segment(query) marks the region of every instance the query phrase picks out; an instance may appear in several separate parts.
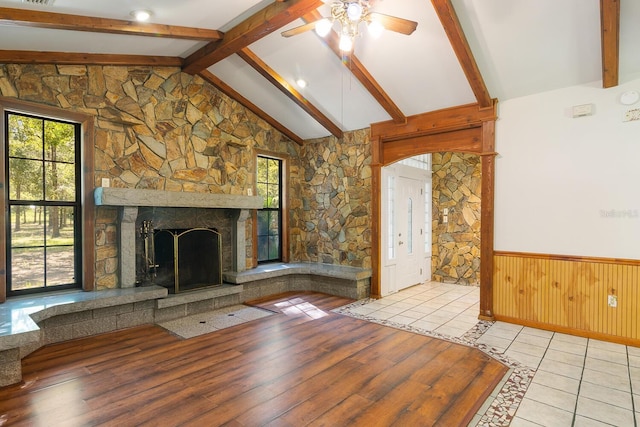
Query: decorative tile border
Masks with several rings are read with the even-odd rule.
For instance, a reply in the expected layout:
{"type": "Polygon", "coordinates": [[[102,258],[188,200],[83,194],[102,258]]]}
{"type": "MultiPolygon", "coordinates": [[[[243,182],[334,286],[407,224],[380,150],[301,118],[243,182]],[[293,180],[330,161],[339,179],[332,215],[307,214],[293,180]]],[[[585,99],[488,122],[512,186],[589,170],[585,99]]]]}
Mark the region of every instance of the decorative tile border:
{"type": "Polygon", "coordinates": [[[453,337],[436,332],[391,321],[379,319],[352,311],[357,308],[368,304],[377,300],[368,298],[334,309],[335,313],[403,330],[452,342],[463,345],[474,347],[509,367],[510,371],[506,380],[499,391],[488,398],[487,402],[493,399],[475,426],[508,427],[535,374],[536,370],[524,365],[492,347],[476,342],[495,322],[480,321],[461,337],[453,337]]]}

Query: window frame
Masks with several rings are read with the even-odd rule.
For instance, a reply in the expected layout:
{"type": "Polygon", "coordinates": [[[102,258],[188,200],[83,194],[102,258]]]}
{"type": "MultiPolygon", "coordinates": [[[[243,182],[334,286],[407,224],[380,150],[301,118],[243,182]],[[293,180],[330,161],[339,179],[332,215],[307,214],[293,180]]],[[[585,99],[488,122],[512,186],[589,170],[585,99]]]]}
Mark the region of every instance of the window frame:
{"type": "MultiPolygon", "coordinates": [[[[6,226],[7,219],[7,208],[6,204],[8,184],[5,180],[6,172],[5,167],[7,154],[6,150],[5,113],[9,112],[39,117],[47,119],[76,123],[80,125],[80,137],[79,152],[81,174],[80,179],[81,188],[80,192],[81,214],[79,219],[79,225],[82,237],[80,250],[82,259],[81,272],[81,289],[87,291],[95,290],[95,235],[94,231],[95,215],[95,203],[93,198],[94,180],[94,117],[89,115],[12,98],[0,97],[0,148],[0,213],[6,226]]],[[[5,302],[7,297],[7,259],[6,244],[1,244],[0,249],[0,303],[5,302]]],[[[2,226],[0,230],[0,241],[7,242],[6,227],[2,226]]],[[[43,291],[40,295],[47,295],[43,291]]]]}
{"type": "Polygon", "coordinates": [[[289,233],[289,211],[288,194],[287,190],[288,186],[288,171],[289,157],[285,155],[262,150],[255,150],[254,165],[254,184],[253,192],[258,196],[257,187],[258,157],[277,160],[281,162],[280,179],[280,252],[281,253],[280,260],[271,260],[258,262],[258,243],[257,216],[259,209],[254,210],[252,217],[253,227],[252,239],[253,243],[253,267],[255,268],[259,264],[265,264],[277,262],[289,262],[289,241],[288,237],[289,233]]]}

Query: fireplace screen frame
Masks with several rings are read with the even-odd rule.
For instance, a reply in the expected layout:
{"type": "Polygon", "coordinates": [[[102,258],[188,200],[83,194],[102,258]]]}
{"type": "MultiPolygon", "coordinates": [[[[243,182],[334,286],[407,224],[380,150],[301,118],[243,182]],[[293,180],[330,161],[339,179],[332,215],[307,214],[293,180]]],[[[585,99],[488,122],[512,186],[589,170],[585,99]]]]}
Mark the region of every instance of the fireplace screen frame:
{"type": "Polygon", "coordinates": [[[151,240],[153,247],[149,248],[154,260],[150,260],[152,283],[168,288],[170,292],[177,294],[182,292],[202,289],[214,286],[222,285],[222,235],[217,229],[205,227],[193,227],[195,228],[182,229],[172,228],[154,229],[151,240]],[[184,274],[181,275],[181,267],[183,274],[185,266],[181,266],[181,248],[180,246],[181,238],[195,232],[207,232],[212,233],[216,236],[214,244],[216,246],[214,252],[210,257],[206,257],[201,261],[206,264],[208,259],[214,261],[212,276],[212,283],[200,283],[195,286],[191,283],[186,285],[180,281],[184,282],[184,274]],[[172,237],[172,243],[171,248],[167,249],[164,245],[158,245],[158,236],[162,236],[167,234],[172,237]],[[174,264],[170,266],[161,265],[168,262],[174,264]],[[168,254],[172,253],[172,259],[168,254]],[[172,277],[173,283],[170,282],[172,277]]]}

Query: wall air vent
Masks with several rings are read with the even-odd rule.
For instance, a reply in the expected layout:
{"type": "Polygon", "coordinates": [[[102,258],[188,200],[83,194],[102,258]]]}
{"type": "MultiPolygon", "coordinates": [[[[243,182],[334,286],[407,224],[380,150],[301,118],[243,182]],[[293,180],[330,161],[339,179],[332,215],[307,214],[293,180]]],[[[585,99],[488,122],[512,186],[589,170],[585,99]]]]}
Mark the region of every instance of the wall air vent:
{"type": "Polygon", "coordinates": [[[23,3],[33,4],[46,5],[51,5],[53,4],[55,0],[22,0],[23,3]]]}

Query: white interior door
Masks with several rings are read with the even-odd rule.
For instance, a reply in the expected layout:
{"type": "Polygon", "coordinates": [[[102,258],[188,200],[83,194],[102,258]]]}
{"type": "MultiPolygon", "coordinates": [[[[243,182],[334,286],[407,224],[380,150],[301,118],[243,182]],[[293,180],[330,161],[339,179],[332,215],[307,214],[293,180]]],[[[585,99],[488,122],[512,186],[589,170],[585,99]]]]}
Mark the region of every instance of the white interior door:
{"type": "Polygon", "coordinates": [[[381,201],[382,199],[381,238],[382,261],[381,276],[381,295],[385,296],[410,286],[423,282],[431,276],[431,182],[431,171],[397,164],[382,168],[381,201]]]}
{"type": "Polygon", "coordinates": [[[420,283],[424,280],[424,270],[423,266],[424,256],[424,208],[425,202],[422,182],[416,179],[399,176],[398,181],[396,212],[397,212],[397,274],[396,281],[398,290],[420,283]]]}

